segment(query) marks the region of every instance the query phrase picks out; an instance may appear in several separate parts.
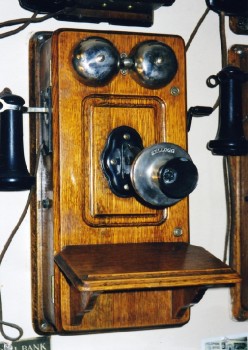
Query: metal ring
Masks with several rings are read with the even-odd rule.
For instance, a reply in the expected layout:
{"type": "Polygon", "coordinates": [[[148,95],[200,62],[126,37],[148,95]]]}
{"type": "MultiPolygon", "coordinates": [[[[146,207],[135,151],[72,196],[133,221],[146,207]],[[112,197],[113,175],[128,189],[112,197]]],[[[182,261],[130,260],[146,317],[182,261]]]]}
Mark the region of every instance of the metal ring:
{"type": "Polygon", "coordinates": [[[217,86],[218,84],[219,86],[219,81],[218,76],[214,75],[210,75],[206,82],[206,83],[208,87],[213,88],[217,86]],[[211,82],[214,81],[214,83],[211,82]]]}

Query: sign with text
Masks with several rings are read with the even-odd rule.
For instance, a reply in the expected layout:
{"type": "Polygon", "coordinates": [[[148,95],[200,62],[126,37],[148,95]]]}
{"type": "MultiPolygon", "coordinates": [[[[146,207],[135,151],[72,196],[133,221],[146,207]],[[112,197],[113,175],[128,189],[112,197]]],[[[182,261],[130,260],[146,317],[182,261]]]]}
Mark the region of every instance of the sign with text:
{"type": "Polygon", "coordinates": [[[13,341],[11,344],[3,343],[5,342],[0,343],[0,350],[51,350],[50,341],[50,337],[36,337],[38,338],[26,339],[17,341],[13,341]]]}

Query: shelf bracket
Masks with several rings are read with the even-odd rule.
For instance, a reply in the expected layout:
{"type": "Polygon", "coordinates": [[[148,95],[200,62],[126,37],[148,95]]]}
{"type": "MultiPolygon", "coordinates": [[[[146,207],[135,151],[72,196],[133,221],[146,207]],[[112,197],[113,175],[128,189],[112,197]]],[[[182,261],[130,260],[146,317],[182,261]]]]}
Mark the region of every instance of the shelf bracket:
{"type": "Polygon", "coordinates": [[[207,287],[189,287],[187,288],[180,288],[173,291],[172,296],[172,317],[175,318],[179,318],[183,317],[183,316],[188,309],[196,304],[202,299],[204,295],[207,290],[207,287]]]}
{"type": "Polygon", "coordinates": [[[101,292],[79,292],[74,286],[70,286],[70,311],[71,325],[74,326],[80,325],[85,314],[91,311],[94,307],[97,300],[97,298],[101,292]]]}

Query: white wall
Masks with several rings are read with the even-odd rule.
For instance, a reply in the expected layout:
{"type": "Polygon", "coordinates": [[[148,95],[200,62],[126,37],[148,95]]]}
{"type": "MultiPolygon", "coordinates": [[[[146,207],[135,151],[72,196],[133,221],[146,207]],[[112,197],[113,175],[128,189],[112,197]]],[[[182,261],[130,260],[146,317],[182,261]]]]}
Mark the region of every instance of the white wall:
{"type": "MultiPolygon", "coordinates": [[[[208,290],[202,301],[192,309],[190,322],[181,328],[106,334],[67,337],[53,336],[52,341],[53,349],[62,350],[78,347],[87,349],[102,350],[130,349],[143,350],[149,349],[192,350],[200,349],[203,338],[233,335],[248,332],[248,322],[239,323],[232,320],[229,290],[224,288],[208,290]]],[[[206,143],[216,136],[218,111],[215,114],[208,118],[195,119],[189,134],[189,151],[199,170],[200,178],[198,187],[190,197],[191,209],[191,243],[202,246],[220,258],[223,256],[226,219],[224,189],[221,157],[214,157],[206,148],[206,143]]],[[[12,89],[13,93],[20,95],[28,102],[28,42],[31,34],[40,30],[53,30],[60,27],[86,28],[103,30],[128,30],[172,34],[179,34],[187,41],[196,23],[206,8],[205,0],[176,0],[175,4],[169,8],[164,7],[156,11],[154,24],[151,29],[110,26],[106,24],[93,25],[89,24],[66,23],[50,20],[41,24],[31,25],[22,32],[14,36],[0,40],[0,90],[7,86],[12,89]]],[[[27,217],[14,240],[1,266],[1,277],[0,282],[2,291],[4,320],[14,322],[24,327],[24,339],[36,336],[32,328],[31,320],[30,257],[30,236],[29,217],[27,217]]],[[[216,74],[221,68],[219,35],[218,30],[218,17],[215,13],[210,12],[191,46],[187,55],[188,75],[188,107],[196,105],[203,105],[212,106],[216,100],[219,89],[209,89],[205,83],[207,77],[212,74],[216,74]]],[[[21,213],[25,204],[28,193],[4,193],[0,193],[0,250],[3,245],[21,213]]],[[[20,7],[17,0],[2,1],[0,15],[0,22],[10,19],[30,16],[30,13],[20,7]]],[[[227,41],[229,46],[235,43],[248,43],[248,36],[237,36],[230,32],[227,22],[227,41]]],[[[28,148],[28,124],[26,118],[25,127],[25,147],[28,148]]],[[[0,338],[0,342],[5,339],[0,338]]]]}

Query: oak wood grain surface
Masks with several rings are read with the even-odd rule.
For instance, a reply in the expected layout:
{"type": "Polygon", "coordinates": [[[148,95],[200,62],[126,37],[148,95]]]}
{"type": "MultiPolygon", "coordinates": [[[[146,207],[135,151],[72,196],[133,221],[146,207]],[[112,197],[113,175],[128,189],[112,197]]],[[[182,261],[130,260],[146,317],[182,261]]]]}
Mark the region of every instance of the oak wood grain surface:
{"type": "MultiPolygon", "coordinates": [[[[113,128],[126,124],[139,132],[145,147],[161,142],[171,142],[187,150],[186,123],[185,49],[183,40],[177,36],[136,33],[104,32],[72,30],[67,29],[35,36],[30,43],[30,92],[32,105],[41,104],[40,91],[46,91],[51,84],[52,94],[52,153],[43,153],[37,177],[37,190],[32,202],[32,225],[33,311],[34,328],[40,334],[55,333],[82,333],[142,328],[161,327],[185,324],[189,319],[189,307],[203,296],[206,286],[238,282],[239,278],[235,272],[203,249],[189,245],[189,219],[188,198],[183,199],[175,205],[166,209],[152,209],[132,198],[120,198],[113,194],[101,169],[100,156],[109,134],[113,128]],[[93,36],[100,36],[112,42],[120,53],[129,54],[134,46],[145,40],[158,40],[168,45],[174,50],[178,63],[178,70],[172,81],[161,89],[148,89],[138,84],[129,73],[125,75],[118,73],[108,85],[99,87],[86,86],[72,67],[72,54],[80,41],[93,36]],[[171,93],[175,86],[179,94],[171,93]],[[44,207],[44,198],[50,205],[44,207]],[[88,284],[84,290],[85,279],[88,284]],[[178,229],[182,234],[177,236],[178,229]]],[[[31,121],[31,162],[34,170],[35,154],[44,137],[47,122],[38,117],[36,122],[31,121]]]]}

